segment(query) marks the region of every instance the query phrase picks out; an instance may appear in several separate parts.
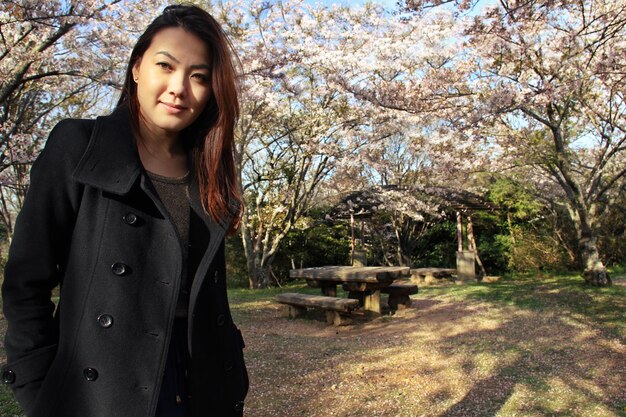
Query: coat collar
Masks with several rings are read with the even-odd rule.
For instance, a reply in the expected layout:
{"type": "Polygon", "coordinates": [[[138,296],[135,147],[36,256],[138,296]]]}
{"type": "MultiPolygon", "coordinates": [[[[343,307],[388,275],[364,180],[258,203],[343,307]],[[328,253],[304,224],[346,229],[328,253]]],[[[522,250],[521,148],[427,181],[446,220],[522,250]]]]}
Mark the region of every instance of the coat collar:
{"type": "Polygon", "coordinates": [[[122,195],[128,193],[140,174],[142,170],[131,127],[130,114],[126,106],[120,106],[110,115],[97,118],[88,146],[73,174],[74,179],[80,182],[115,194],[122,195]]]}
{"type": "MultiPolygon", "coordinates": [[[[73,174],[74,179],[81,183],[119,195],[127,194],[143,172],[143,167],[140,161],[132,129],[129,109],[125,106],[120,106],[110,115],[97,118],[87,147],[73,174]]],[[[232,219],[228,218],[223,222],[216,224],[205,211],[200,201],[199,188],[196,176],[194,174],[190,188],[190,203],[192,208],[212,231],[223,236],[232,219]]]]}

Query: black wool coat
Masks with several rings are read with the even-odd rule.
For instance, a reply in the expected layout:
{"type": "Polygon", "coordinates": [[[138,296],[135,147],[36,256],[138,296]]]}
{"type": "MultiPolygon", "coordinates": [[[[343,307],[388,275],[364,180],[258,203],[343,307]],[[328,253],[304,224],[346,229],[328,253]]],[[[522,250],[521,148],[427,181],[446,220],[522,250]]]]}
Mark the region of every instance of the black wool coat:
{"type": "MultiPolygon", "coordinates": [[[[128,110],[122,106],[111,115],[92,120],[64,120],[55,127],[31,172],[31,185],[16,223],[2,287],[3,307],[8,326],[5,342],[8,361],[2,372],[2,380],[12,387],[17,398],[29,417],[154,417],[174,318],[183,265],[182,249],[173,222],[142,168],[133,139],[128,110]],[[58,307],[51,300],[51,289],[61,286],[58,307]]],[[[215,223],[202,208],[196,179],[190,185],[190,226],[188,272],[193,279],[190,295],[188,326],[188,345],[191,355],[189,374],[193,417],[241,416],[249,384],[242,353],[244,344],[240,332],[233,323],[227,299],[225,273],[224,235],[228,225],[215,223]]]]}

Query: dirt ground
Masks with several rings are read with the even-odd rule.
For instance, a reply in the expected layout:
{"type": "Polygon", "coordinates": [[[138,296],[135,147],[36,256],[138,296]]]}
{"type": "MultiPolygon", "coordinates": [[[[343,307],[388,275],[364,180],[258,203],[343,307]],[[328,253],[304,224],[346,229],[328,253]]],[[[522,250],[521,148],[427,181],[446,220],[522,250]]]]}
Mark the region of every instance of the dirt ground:
{"type": "Polygon", "coordinates": [[[454,301],[441,296],[427,297],[416,295],[410,309],[371,320],[356,320],[353,325],[338,327],[326,325],[321,314],[311,313],[295,320],[286,318],[284,307],[269,300],[234,303],[233,311],[246,339],[246,357],[251,380],[251,389],[246,405],[246,417],[302,416],[318,417],[337,416],[371,417],[394,416],[480,417],[499,416],[626,416],[626,346],[622,336],[600,329],[584,317],[563,313],[559,308],[539,311],[475,301],[454,301]]]}

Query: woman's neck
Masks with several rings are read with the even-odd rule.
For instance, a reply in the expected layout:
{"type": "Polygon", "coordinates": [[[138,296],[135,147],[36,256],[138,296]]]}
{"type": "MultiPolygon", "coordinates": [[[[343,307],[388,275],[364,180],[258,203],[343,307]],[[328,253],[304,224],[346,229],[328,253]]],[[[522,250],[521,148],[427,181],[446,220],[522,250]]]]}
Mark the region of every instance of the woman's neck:
{"type": "Polygon", "coordinates": [[[140,134],[137,140],[137,147],[140,159],[143,166],[146,170],[165,177],[180,177],[186,174],[188,170],[187,158],[187,154],[183,145],[179,137],[163,135],[155,135],[145,129],[140,129],[140,134]]]}

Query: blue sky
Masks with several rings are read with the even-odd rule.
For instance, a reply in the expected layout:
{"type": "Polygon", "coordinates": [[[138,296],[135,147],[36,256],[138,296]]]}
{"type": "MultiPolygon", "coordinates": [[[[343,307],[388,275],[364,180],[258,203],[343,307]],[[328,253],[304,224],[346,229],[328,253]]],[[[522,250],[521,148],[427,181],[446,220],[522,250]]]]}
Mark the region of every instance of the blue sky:
{"type": "Polygon", "coordinates": [[[318,3],[326,5],[336,4],[349,5],[362,5],[367,2],[374,2],[382,5],[388,8],[394,8],[398,0],[337,0],[306,0],[307,3],[314,4],[318,3]]]}
{"type": "MultiPolygon", "coordinates": [[[[317,4],[317,3],[325,5],[338,4],[355,6],[364,4],[368,2],[372,2],[376,3],[381,4],[387,8],[391,9],[395,8],[397,4],[397,0],[305,0],[306,3],[313,4],[317,4]]],[[[486,5],[490,4],[494,4],[497,0],[480,0],[476,9],[472,12],[477,12],[486,5]]]]}

